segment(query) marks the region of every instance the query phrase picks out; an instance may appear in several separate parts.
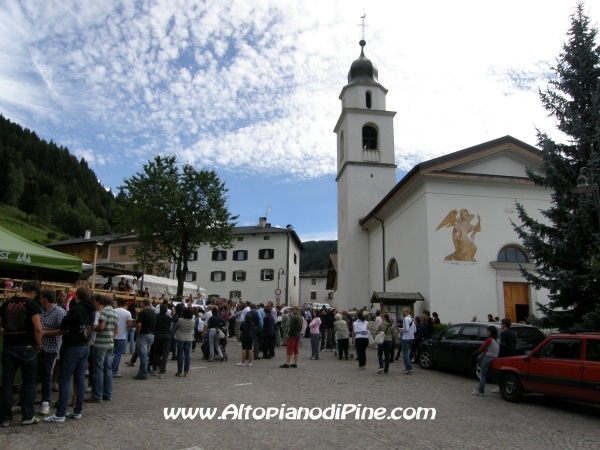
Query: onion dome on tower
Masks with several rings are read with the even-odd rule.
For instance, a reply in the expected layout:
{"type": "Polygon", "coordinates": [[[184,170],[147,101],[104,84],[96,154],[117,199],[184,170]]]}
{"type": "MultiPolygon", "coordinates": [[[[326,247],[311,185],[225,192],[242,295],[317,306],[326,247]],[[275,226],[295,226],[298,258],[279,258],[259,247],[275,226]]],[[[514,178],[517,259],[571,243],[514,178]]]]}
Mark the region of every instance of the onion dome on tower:
{"type": "Polygon", "coordinates": [[[355,60],[352,64],[348,74],[348,84],[359,82],[375,83],[379,84],[378,77],[378,70],[375,64],[374,64],[364,55],[364,47],[367,42],[363,39],[358,43],[361,47],[361,53],[358,59],[355,60]]]}

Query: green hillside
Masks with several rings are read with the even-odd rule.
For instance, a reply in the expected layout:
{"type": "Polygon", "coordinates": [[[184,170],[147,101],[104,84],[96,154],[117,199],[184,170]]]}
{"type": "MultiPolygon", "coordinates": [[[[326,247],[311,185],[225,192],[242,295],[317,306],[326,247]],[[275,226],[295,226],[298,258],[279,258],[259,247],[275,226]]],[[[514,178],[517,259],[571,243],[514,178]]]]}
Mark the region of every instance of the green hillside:
{"type": "Polygon", "coordinates": [[[303,242],[304,249],[301,253],[300,262],[300,271],[304,272],[327,269],[329,264],[329,254],[337,254],[337,240],[332,240],[330,241],[311,241],[303,242]]]}
{"type": "Polygon", "coordinates": [[[55,241],[60,238],[67,238],[70,236],[65,236],[53,227],[35,224],[34,221],[27,221],[25,213],[21,212],[18,208],[4,204],[0,204],[0,226],[22,237],[31,241],[42,245],[48,243],[55,241]]]}
{"type": "MultiPolygon", "coordinates": [[[[3,181],[0,185],[0,205],[18,208],[23,214],[19,214],[14,210],[5,210],[6,218],[13,228],[26,223],[37,225],[44,224],[39,231],[33,226],[31,232],[44,234],[46,224],[50,224],[60,230],[62,235],[81,236],[87,228],[99,234],[111,231],[114,225],[112,219],[114,204],[114,196],[101,185],[96,176],[83,158],[79,159],[66,148],[39,138],[36,133],[11,121],[0,114],[0,159],[4,165],[3,181]]],[[[38,235],[36,240],[41,241],[46,240],[38,235]]]]}

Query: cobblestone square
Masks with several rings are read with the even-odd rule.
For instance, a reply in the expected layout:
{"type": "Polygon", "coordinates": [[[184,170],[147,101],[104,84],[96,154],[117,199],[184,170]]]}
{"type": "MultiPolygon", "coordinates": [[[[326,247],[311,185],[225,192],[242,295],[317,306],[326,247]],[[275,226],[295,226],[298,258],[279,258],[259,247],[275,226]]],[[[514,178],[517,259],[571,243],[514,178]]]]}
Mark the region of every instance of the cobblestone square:
{"type": "Polygon", "coordinates": [[[190,376],[183,378],[175,377],[176,362],[169,361],[165,378],[161,380],[150,375],[146,381],[133,380],[138,369],[121,365],[123,377],[115,379],[113,401],[100,404],[85,404],[82,420],[68,420],[63,424],[54,425],[43,423],[31,426],[20,426],[20,414],[15,414],[11,427],[0,429],[0,445],[2,449],[263,449],[359,449],[372,448],[461,449],[535,449],[559,448],[563,449],[600,448],[600,407],[544,398],[540,396],[527,396],[522,404],[512,404],[489,392],[494,386],[487,385],[485,397],[471,396],[477,382],[467,375],[449,371],[426,371],[416,366],[413,375],[404,375],[401,361],[393,362],[388,375],[377,375],[376,351],[368,349],[366,370],[358,370],[356,360],[340,361],[330,352],[320,353],[321,360],[310,361],[306,344],[301,349],[301,360],[298,369],[282,369],[283,348],[277,348],[275,359],[256,361],[252,367],[237,367],[240,348],[235,341],[228,343],[229,362],[203,362],[198,352],[192,354],[190,376]],[[435,420],[355,420],[352,414],[345,420],[252,420],[182,420],[165,420],[163,408],[216,408],[221,411],[231,404],[258,407],[291,407],[326,408],[334,404],[358,404],[371,408],[386,407],[388,412],[397,407],[424,407],[437,409],[435,420]]]}

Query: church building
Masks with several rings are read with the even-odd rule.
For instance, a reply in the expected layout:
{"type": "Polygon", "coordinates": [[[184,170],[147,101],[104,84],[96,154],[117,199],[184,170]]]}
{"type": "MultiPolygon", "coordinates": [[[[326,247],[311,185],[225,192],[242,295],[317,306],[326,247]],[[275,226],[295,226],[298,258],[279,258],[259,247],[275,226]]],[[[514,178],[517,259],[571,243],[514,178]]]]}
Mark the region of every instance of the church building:
{"type": "Polygon", "coordinates": [[[333,303],[339,310],[384,302],[383,310],[397,319],[403,306],[409,306],[418,315],[425,309],[437,312],[442,322],[470,321],[476,315],[480,321],[486,321],[488,314],[519,321],[537,313],[535,302],[547,303],[547,292],[534,290],[521,275],[520,266],[533,269],[534,265],[520,244],[511,222],[519,223],[515,203],[521,203],[534,218],[543,221],[540,210],[549,208],[551,191],[535,186],[526,175],[526,168],[538,169],[542,161],[539,150],[508,135],[418,164],[397,183],[393,131],[395,112],[386,110],[386,89],[379,83],[377,67],[364,55],[365,40],[360,40],[361,54],[352,64],[348,76],[348,83],[341,92],[342,111],[334,130],[337,136],[337,171],[338,243],[336,290],[333,303]]]}

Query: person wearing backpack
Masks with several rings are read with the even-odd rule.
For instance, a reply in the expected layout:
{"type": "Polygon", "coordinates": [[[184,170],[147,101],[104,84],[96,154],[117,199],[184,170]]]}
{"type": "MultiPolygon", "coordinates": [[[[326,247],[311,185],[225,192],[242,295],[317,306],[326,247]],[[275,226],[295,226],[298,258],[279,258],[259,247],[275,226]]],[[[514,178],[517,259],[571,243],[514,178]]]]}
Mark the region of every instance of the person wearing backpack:
{"type": "Polygon", "coordinates": [[[410,358],[410,349],[413,341],[416,328],[415,323],[410,314],[409,308],[404,308],[403,311],[404,318],[403,321],[403,326],[400,330],[402,337],[402,350],[403,358],[405,365],[405,369],[402,373],[409,375],[413,373],[413,369],[410,358]]]}

